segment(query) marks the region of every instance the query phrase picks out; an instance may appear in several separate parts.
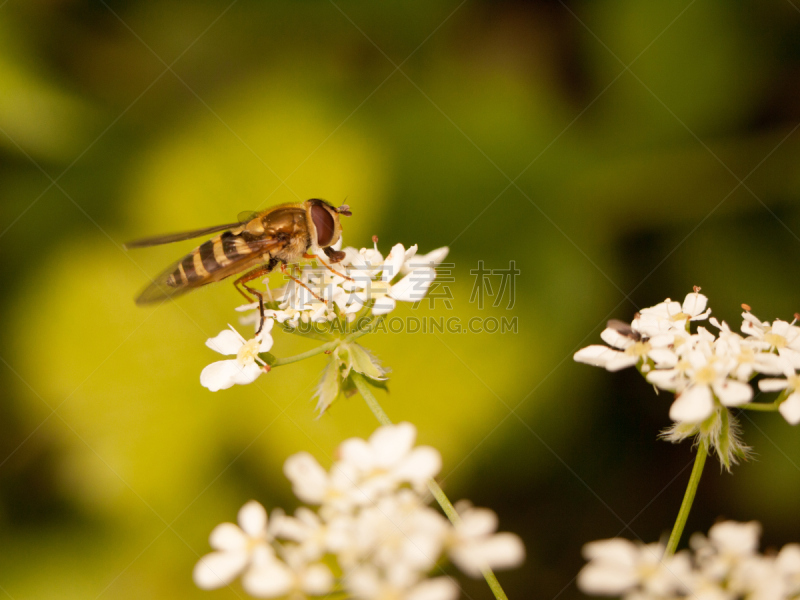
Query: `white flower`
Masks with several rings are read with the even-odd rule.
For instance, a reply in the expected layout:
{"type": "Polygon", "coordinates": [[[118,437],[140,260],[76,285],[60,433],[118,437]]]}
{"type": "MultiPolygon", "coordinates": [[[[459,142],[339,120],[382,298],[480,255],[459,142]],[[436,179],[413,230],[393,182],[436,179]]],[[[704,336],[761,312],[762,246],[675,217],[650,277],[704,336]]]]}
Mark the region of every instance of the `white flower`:
{"type": "Polygon", "coordinates": [[[578,574],[578,587],[583,591],[591,594],[609,596],[623,595],[629,592],[641,591],[645,597],[668,597],[686,590],[690,577],[690,565],[687,555],[680,553],[668,559],[663,559],[664,547],[660,544],[638,545],[622,538],[616,538],[588,543],[583,547],[583,555],[590,561],[578,574]]]}
{"type": "Polygon", "coordinates": [[[435,268],[421,267],[415,268],[399,281],[393,284],[390,282],[397,277],[406,261],[406,253],[403,244],[396,244],[377,272],[373,260],[381,255],[372,253],[367,256],[360,255],[354,258],[352,265],[356,269],[347,271],[352,280],[343,287],[354,291],[348,301],[348,310],[351,312],[359,310],[369,302],[373,300],[372,314],[381,315],[391,312],[396,306],[396,301],[416,302],[422,299],[436,276],[435,268]],[[372,278],[380,276],[377,280],[372,278]]]}
{"type": "Polygon", "coordinates": [[[693,321],[706,319],[710,313],[710,309],[706,309],[707,303],[707,297],[699,292],[700,287],[695,287],[695,291],[688,294],[682,304],[668,299],[661,303],[655,306],[643,309],[640,316],[646,319],[651,318],[655,321],[662,321],[673,324],[676,327],[685,328],[688,321],[693,321]]]}
{"type": "Polygon", "coordinates": [[[449,247],[441,247],[423,255],[416,254],[416,244],[406,252],[406,259],[400,270],[401,274],[407,274],[416,269],[423,268],[434,268],[441,264],[447,256],[449,252],[449,247]],[[409,253],[413,248],[414,252],[409,255],[409,253]]]}
{"type": "Polygon", "coordinates": [[[386,580],[373,566],[363,566],[350,572],[345,581],[345,585],[354,598],[358,600],[457,600],[459,593],[459,588],[453,581],[445,577],[427,579],[408,585],[398,585],[386,580]]]}
{"type": "Polygon", "coordinates": [[[456,525],[448,545],[450,558],[465,574],[478,578],[486,568],[497,569],[505,569],[519,566],[524,561],[525,551],[521,540],[516,534],[505,532],[495,534],[498,524],[497,515],[489,509],[472,507],[460,501],[457,507],[462,522],[456,525]]]}
{"type": "Polygon", "coordinates": [[[409,423],[379,427],[367,441],[359,438],[352,438],[342,443],[337,452],[339,459],[328,474],[310,454],[301,452],[288,458],[284,466],[284,472],[292,483],[295,494],[301,499],[311,504],[325,504],[337,510],[348,510],[351,506],[369,504],[381,496],[391,493],[405,483],[411,484],[415,489],[423,489],[428,480],[436,475],[441,467],[441,457],[435,449],[425,446],[413,447],[416,436],[416,428],[409,423]]]}
{"type": "Polygon", "coordinates": [[[690,539],[690,546],[694,549],[697,561],[701,566],[705,575],[715,580],[720,581],[727,578],[732,569],[736,568],[742,561],[754,555],[757,550],[761,528],[758,522],[741,523],[730,521],[725,521],[712,526],[707,538],[701,534],[694,534],[690,539]]]}
{"type": "Polygon", "coordinates": [[[366,562],[378,567],[387,579],[396,585],[409,586],[434,567],[439,559],[450,524],[441,514],[425,505],[420,496],[409,489],[403,489],[391,495],[384,496],[371,505],[365,506],[349,519],[349,541],[337,553],[342,569],[351,570],[366,562]]]}
{"type": "Polygon", "coordinates": [[[255,562],[242,579],[243,588],[250,594],[257,597],[275,598],[287,595],[292,598],[302,598],[306,595],[319,596],[326,594],[332,590],[334,583],[334,578],[329,568],[321,563],[310,564],[302,553],[291,547],[281,547],[283,561],[264,559],[255,562]]]}
{"type": "Polygon", "coordinates": [[[749,381],[755,373],[778,375],[785,371],[788,361],[775,354],[764,350],[764,346],[751,338],[746,339],[731,330],[725,322],[719,322],[712,316],[709,322],[720,330],[719,336],[714,343],[717,347],[715,351],[720,354],[725,354],[736,360],[736,365],[731,372],[731,376],[740,381],[745,382],[749,381]]]}
{"type": "Polygon", "coordinates": [[[224,330],[217,336],[206,341],[206,345],[213,350],[225,355],[236,355],[235,359],[219,361],[211,364],[204,368],[200,376],[201,384],[211,391],[230,388],[235,384],[248,384],[253,382],[264,370],[265,363],[257,354],[271,350],[273,342],[270,332],[275,322],[271,319],[266,319],[261,332],[254,339],[246,340],[232,327],[228,330],[224,330]]]}
{"type": "Polygon", "coordinates": [[[735,361],[727,354],[719,354],[725,347],[715,346],[708,342],[714,338],[704,329],[698,336],[694,348],[685,354],[674,368],[652,371],[645,376],[649,382],[661,388],[676,392],[676,398],[670,409],[670,418],[679,422],[700,422],[711,416],[715,407],[714,396],[725,406],[738,406],[748,402],[752,399],[753,392],[751,387],[745,383],[727,378],[731,371],[736,365],[735,361]]]}
{"type": "Polygon", "coordinates": [[[782,416],[792,425],[797,425],[800,421],[800,375],[792,373],[791,375],[787,375],[786,379],[764,379],[758,382],[759,388],[765,392],[773,392],[783,390],[787,390],[788,396],[779,406],[779,410],[782,416]]]}
{"type": "Polygon", "coordinates": [[[644,336],[631,326],[617,321],[609,321],[608,327],[601,333],[601,338],[612,347],[597,345],[591,345],[576,352],[574,356],[575,361],[601,367],[613,372],[641,363],[644,371],[649,369],[648,360],[652,360],[657,365],[665,367],[673,367],[677,362],[677,356],[667,346],[673,342],[673,336],[660,335],[651,339],[644,336]]]}
{"type": "Polygon", "coordinates": [[[196,585],[203,589],[213,589],[227,585],[236,577],[252,566],[254,562],[263,565],[275,560],[273,551],[270,545],[267,524],[267,514],[263,506],[255,501],[250,501],[241,508],[238,514],[239,527],[232,523],[223,523],[214,528],[210,535],[209,543],[216,551],[202,557],[195,567],[193,575],[196,585]]]}
{"type": "Polygon", "coordinates": [[[761,343],[765,349],[775,351],[795,368],[800,368],[800,327],[777,318],[772,324],[768,322],[761,322],[748,311],[744,311],[743,316],[742,332],[750,336],[754,340],[761,343]]]}

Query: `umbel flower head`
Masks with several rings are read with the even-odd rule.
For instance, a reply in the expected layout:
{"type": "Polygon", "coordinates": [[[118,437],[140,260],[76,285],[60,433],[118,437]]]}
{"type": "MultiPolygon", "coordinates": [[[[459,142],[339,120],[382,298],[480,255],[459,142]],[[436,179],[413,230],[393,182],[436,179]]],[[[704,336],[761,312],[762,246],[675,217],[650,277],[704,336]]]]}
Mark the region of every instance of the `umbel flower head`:
{"type": "Polygon", "coordinates": [[[417,246],[394,245],[385,258],[378,249],[376,237],[373,248],[341,248],[341,238],[333,248],[344,257],[336,264],[329,264],[329,259],[321,250],[311,264],[296,268],[285,286],[275,290],[266,289],[264,319],[257,303],[241,306],[236,310],[251,312],[240,321],[255,326],[258,333],[253,339],[247,340],[231,327],[205,342],[207,346],[221,354],[236,355],[233,359],[214,362],[201,372],[201,384],[212,391],[227,389],[234,385],[251,383],[281,361],[269,353],[273,345],[272,333],[276,322],[283,331],[325,343],[324,351],[330,358],[316,390],[318,415],[322,415],[341,394],[348,396],[356,392],[351,374],[360,373],[373,385],[384,387],[389,369],[383,367],[378,359],[355,339],[379,327],[384,316],[396,308],[398,302],[418,302],[424,298],[436,276],[436,268],[448,255],[448,247],[439,248],[423,255],[417,253],[417,246]]]}
{"type": "Polygon", "coordinates": [[[291,516],[275,510],[268,522],[266,512],[258,503],[251,501],[240,510],[239,526],[227,522],[213,529],[210,542],[215,551],[199,560],[193,577],[200,588],[211,589],[227,585],[240,575],[244,590],[252,596],[272,598],[290,595],[298,599],[327,594],[336,588],[362,600],[391,598],[395,600],[457,599],[459,590],[453,579],[436,574],[443,555],[469,576],[479,576],[485,568],[513,568],[525,559],[522,541],[512,533],[496,533],[498,519],[492,511],[459,504],[461,523],[454,527],[442,514],[430,507],[425,483],[439,472],[441,465],[440,453],[428,446],[415,446],[416,430],[409,422],[378,428],[368,440],[353,438],[342,443],[337,452],[338,459],[328,472],[308,453],[295,454],[286,461],[284,469],[299,499],[317,508],[301,507],[291,516]]]}
{"type": "Polygon", "coordinates": [[[714,448],[726,468],[747,454],[747,449],[739,440],[737,422],[728,409],[750,404],[755,396],[751,380],[758,375],[783,375],[783,379],[764,379],[757,384],[762,391],[783,391],[777,401],[781,413],[791,425],[800,422],[800,394],[795,393],[798,388],[797,370],[800,366],[800,327],[786,321],[760,322],[746,306],[740,334],[733,332],[727,324],[709,316],[708,300],[697,287],[680,303],[668,299],[661,303],[641,310],[630,324],[612,320],[600,336],[609,346],[593,345],[579,350],[574,356],[574,360],[614,371],[635,366],[655,388],[675,393],[668,415],[676,423],[665,432],[665,438],[675,442],[692,436],[714,448]],[[690,324],[707,320],[717,333],[700,324],[693,332],[690,324]]]}
{"type": "Polygon", "coordinates": [[[758,545],[761,528],[757,522],[743,523],[725,521],[712,526],[707,537],[696,533],[690,540],[691,550],[683,551],[673,556],[665,557],[663,544],[642,544],[619,538],[597,541],[584,546],[584,555],[589,561],[578,575],[578,586],[585,593],[604,596],[617,596],[627,600],[663,600],[699,598],[720,599],[786,600],[795,599],[800,595],[800,544],[787,544],[776,554],[759,554],[758,545]]]}

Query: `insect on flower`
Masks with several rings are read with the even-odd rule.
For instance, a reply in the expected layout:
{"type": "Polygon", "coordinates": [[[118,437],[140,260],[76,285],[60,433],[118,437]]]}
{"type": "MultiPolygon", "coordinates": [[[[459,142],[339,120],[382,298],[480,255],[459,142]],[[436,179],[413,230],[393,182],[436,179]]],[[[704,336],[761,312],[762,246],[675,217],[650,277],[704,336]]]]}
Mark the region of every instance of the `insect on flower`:
{"type": "Polygon", "coordinates": [[[341,237],[340,215],[352,216],[348,205],[336,208],[324,200],[310,199],[302,203],[278,205],[261,212],[248,214],[238,222],[189,231],[146,238],[125,244],[127,248],[145,247],[181,241],[221,231],[224,232],[206,241],[158,275],[136,298],[137,305],[151,303],[174,297],[210,283],[247,271],[233,282],[235,287],[250,303],[257,297],[261,316],[260,332],[265,318],[263,294],[247,285],[249,281],[268,274],[279,266],[284,271],[286,264],[295,264],[306,258],[315,257],[308,252],[322,249],[332,264],[344,259],[345,253],[331,248],[341,237]]]}

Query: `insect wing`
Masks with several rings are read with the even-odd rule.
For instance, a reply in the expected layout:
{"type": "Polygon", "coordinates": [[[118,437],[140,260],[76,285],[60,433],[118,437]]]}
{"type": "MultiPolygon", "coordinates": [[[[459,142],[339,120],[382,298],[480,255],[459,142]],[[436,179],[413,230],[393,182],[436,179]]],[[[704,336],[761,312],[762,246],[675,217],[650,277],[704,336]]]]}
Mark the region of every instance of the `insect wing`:
{"type": "Polygon", "coordinates": [[[241,226],[241,222],[237,222],[189,231],[150,237],[132,241],[124,244],[124,248],[132,248],[147,247],[166,244],[190,239],[241,226]]]}
{"type": "Polygon", "coordinates": [[[147,304],[175,297],[212,282],[216,282],[265,262],[264,253],[275,253],[284,246],[285,242],[272,237],[266,237],[246,242],[239,236],[227,233],[211,239],[171,265],[155,278],[136,298],[136,304],[147,304]]]}

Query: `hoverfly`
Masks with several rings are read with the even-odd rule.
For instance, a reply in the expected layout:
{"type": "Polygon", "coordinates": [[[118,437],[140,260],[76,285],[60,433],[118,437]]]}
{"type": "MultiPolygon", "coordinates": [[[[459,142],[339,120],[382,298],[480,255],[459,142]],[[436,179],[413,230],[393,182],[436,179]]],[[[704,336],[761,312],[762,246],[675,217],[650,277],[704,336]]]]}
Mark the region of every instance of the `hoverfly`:
{"type": "Polygon", "coordinates": [[[261,317],[260,330],[264,322],[264,302],[262,293],[246,285],[249,281],[268,274],[280,265],[282,269],[288,264],[298,263],[304,258],[312,258],[308,250],[322,249],[332,264],[344,259],[345,253],[331,248],[341,237],[340,215],[351,216],[349,206],[343,205],[336,208],[324,200],[311,199],[301,203],[279,205],[260,212],[251,214],[238,222],[190,231],[147,238],[127,243],[126,248],[145,247],[175,242],[222,231],[224,232],[206,241],[162,272],[136,297],[136,305],[151,303],[180,295],[205,285],[251,269],[234,281],[234,287],[249,301],[258,300],[261,317]]]}

